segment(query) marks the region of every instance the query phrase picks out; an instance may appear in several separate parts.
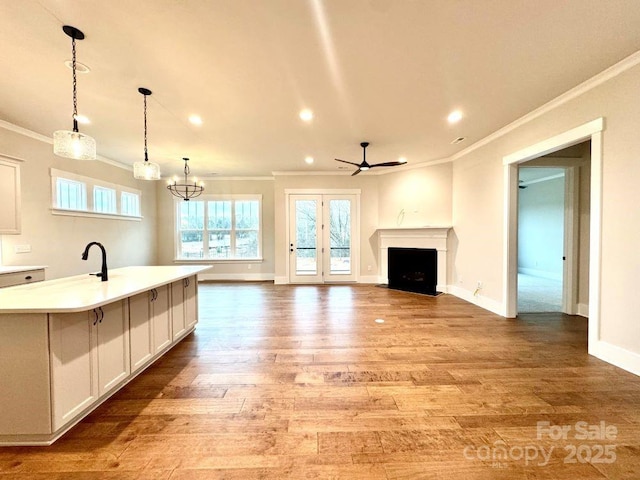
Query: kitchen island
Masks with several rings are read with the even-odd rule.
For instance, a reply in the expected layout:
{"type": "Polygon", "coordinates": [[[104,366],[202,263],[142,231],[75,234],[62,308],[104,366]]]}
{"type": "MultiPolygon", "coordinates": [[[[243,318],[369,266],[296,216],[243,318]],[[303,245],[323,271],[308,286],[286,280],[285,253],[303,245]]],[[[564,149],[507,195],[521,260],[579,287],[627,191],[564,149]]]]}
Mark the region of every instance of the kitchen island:
{"type": "Polygon", "coordinates": [[[0,289],[0,445],[49,445],[53,442],[192,331],[198,321],[197,274],[206,270],[209,266],[157,266],[153,267],[126,267],[109,271],[109,282],[92,276],[82,275],[0,289]]]}

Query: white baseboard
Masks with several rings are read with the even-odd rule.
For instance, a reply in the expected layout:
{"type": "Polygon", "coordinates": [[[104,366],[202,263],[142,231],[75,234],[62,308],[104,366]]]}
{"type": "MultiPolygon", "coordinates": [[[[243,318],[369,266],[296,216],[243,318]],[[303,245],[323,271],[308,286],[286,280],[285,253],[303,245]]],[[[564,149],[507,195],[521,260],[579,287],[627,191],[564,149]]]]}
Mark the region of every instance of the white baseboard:
{"type": "Polygon", "coordinates": [[[640,354],[625,349],[601,340],[593,343],[596,345],[589,345],[589,354],[590,354],[602,360],[636,375],[640,376],[640,354]]]}
{"type": "Polygon", "coordinates": [[[576,314],[587,318],[589,317],[589,305],[587,304],[577,304],[577,309],[576,314]]]}
{"type": "Polygon", "coordinates": [[[244,273],[240,274],[224,273],[202,273],[198,275],[198,281],[203,281],[274,281],[274,275],[269,273],[244,273]]]}
{"type": "Polygon", "coordinates": [[[562,281],[562,272],[558,273],[535,269],[527,268],[519,268],[517,272],[522,274],[558,281],[562,281]]]}
{"type": "Polygon", "coordinates": [[[482,295],[473,296],[473,292],[454,285],[449,285],[447,288],[447,292],[457,297],[474,304],[484,309],[501,316],[506,316],[505,306],[501,303],[482,295]]]}
{"type": "Polygon", "coordinates": [[[377,275],[367,275],[365,276],[360,276],[358,283],[365,284],[379,284],[379,276],[377,275]]]}
{"type": "Polygon", "coordinates": [[[274,284],[279,285],[288,284],[289,282],[289,281],[288,277],[284,276],[275,276],[274,279],[274,284]]]}

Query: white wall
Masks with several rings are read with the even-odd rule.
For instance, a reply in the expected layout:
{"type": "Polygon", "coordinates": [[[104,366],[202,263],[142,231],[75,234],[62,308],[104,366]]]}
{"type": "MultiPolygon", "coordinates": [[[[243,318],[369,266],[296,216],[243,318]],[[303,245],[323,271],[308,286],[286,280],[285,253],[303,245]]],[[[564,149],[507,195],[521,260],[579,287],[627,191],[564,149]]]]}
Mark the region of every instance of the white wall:
{"type": "Polygon", "coordinates": [[[415,227],[430,226],[450,226],[452,219],[452,163],[438,165],[395,172],[379,176],[379,228],[415,227]]]}
{"type": "Polygon", "coordinates": [[[636,205],[640,204],[640,192],[636,184],[640,174],[640,136],[636,133],[640,122],[640,96],[637,89],[640,84],[640,67],[636,65],[590,90],[538,116],[532,120],[464,155],[455,161],[453,169],[453,216],[458,241],[453,282],[469,278],[484,278],[484,294],[497,303],[504,305],[503,290],[503,258],[504,174],[502,162],[503,157],[581,125],[600,117],[605,119],[602,147],[603,162],[602,181],[603,202],[602,206],[601,321],[597,351],[600,356],[633,371],[640,372],[640,324],[637,320],[637,313],[640,309],[640,297],[634,288],[640,272],[640,256],[637,251],[640,240],[640,219],[636,205]]]}
{"type": "Polygon", "coordinates": [[[103,244],[107,251],[109,268],[137,265],[153,265],[156,260],[157,247],[156,238],[156,200],[155,185],[134,179],[131,171],[97,161],[78,161],[54,156],[51,144],[0,127],[0,153],[25,160],[21,164],[22,230],[21,235],[4,235],[2,239],[2,260],[4,265],[46,265],[46,279],[99,271],[101,262],[97,251],[91,251],[87,261],[81,261],[81,255],[87,243],[97,241],[103,244]],[[50,167],[142,190],[142,212],[144,219],[140,221],[63,216],[51,215],[51,184],[50,167]],[[31,245],[31,253],[15,254],[15,245],[31,245]]]}

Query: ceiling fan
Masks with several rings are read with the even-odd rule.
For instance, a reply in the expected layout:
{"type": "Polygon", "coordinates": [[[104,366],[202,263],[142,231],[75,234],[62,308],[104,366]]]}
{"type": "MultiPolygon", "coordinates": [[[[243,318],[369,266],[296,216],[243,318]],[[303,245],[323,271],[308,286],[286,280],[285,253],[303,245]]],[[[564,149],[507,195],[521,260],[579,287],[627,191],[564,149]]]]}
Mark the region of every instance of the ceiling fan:
{"type": "Polygon", "coordinates": [[[401,165],[406,163],[406,160],[402,161],[394,161],[381,163],[370,165],[366,160],[366,149],[370,142],[363,142],[359,144],[363,149],[363,160],[360,164],[356,163],[335,158],[337,159],[334,160],[344,163],[350,164],[358,167],[358,169],[350,176],[354,176],[358,174],[362,171],[365,171],[375,167],[384,167],[401,165]]]}

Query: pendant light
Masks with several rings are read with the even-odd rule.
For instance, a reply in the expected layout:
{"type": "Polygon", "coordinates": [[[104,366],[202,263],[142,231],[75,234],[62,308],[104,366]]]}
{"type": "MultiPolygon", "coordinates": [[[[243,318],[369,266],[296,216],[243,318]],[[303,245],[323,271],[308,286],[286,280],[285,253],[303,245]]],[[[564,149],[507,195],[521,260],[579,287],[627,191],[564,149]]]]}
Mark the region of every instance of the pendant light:
{"type": "Polygon", "coordinates": [[[76,40],[81,40],[85,38],[83,32],[72,26],[65,25],[63,28],[64,33],[72,38],[72,61],[73,83],[73,131],[59,130],[53,133],[53,144],[54,154],[64,157],[80,160],[96,160],[96,144],[93,138],[78,131],[77,94],[76,65],[76,40]]]}
{"type": "Polygon", "coordinates": [[[198,197],[203,192],[204,188],[202,181],[199,185],[196,178],[193,179],[192,183],[189,183],[188,178],[190,171],[188,164],[188,158],[183,158],[185,163],[184,170],[184,184],[177,184],[177,177],[174,177],[173,181],[169,180],[167,188],[176,197],[184,199],[184,201],[188,201],[192,198],[198,197]]]}
{"type": "Polygon", "coordinates": [[[159,165],[148,160],[147,139],[147,97],[153,93],[149,89],[143,88],[139,88],[138,91],[143,95],[144,101],[144,161],[139,161],[134,163],[134,179],[151,180],[158,180],[161,178],[159,165]]]}

